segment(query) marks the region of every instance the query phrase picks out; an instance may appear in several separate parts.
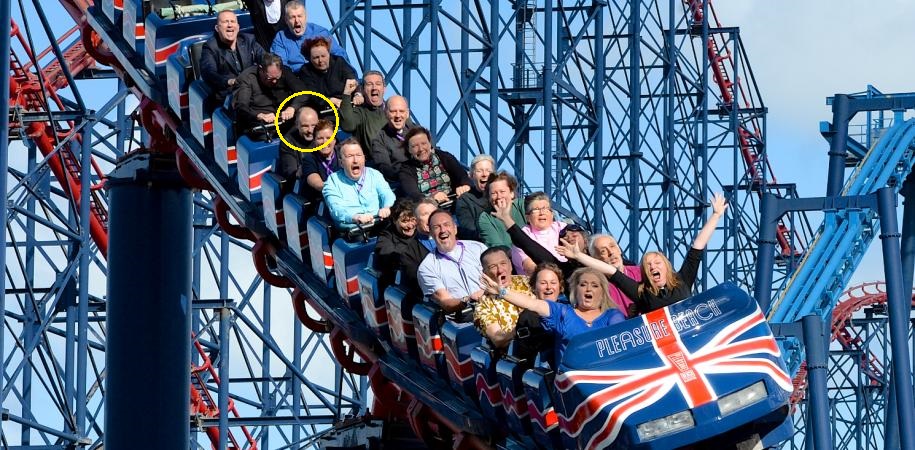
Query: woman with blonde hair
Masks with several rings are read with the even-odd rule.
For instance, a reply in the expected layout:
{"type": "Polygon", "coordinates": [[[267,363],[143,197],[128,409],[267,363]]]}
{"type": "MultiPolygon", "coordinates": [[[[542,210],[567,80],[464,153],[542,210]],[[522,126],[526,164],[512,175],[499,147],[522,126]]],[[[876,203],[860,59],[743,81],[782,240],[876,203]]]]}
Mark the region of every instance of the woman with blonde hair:
{"type": "Polygon", "coordinates": [[[512,292],[485,274],[481,276],[481,286],[487,294],[504,300],[518,307],[535,312],[540,316],[543,327],[554,334],[556,338],[555,349],[555,360],[560,363],[565,348],[573,337],[584,332],[624,321],[626,316],[617,309],[615,302],[610,298],[606,278],[600,271],[589,268],[581,268],[574,272],[569,283],[569,297],[571,305],[552,301],[546,301],[523,294],[512,292]]]}
{"type": "Polygon", "coordinates": [[[589,256],[580,251],[577,247],[564,242],[557,250],[567,257],[610,276],[610,281],[635,303],[640,313],[645,313],[662,308],[691,296],[693,287],[705,248],[714,232],[718,222],[728,206],[722,194],[716,194],[711,203],[713,212],[694,240],[679,271],[675,272],[669,259],[660,252],[647,252],[642,259],[641,266],[642,282],[635,282],[615,266],[589,256]]]}

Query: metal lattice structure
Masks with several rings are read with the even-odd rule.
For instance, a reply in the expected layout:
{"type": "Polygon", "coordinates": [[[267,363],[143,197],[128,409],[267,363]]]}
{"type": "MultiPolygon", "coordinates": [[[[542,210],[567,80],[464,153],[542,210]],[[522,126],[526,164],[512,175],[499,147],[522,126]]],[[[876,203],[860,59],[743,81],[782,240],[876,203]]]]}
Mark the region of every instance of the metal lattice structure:
{"type": "MultiPolygon", "coordinates": [[[[617,236],[632,261],[645,251],[659,249],[679,261],[707,214],[706,201],[714,192],[725,191],[733,211],[710,246],[700,290],[728,279],[752,290],[761,193],[797,197],[792,185],[777,182],[765,153],[766,111],[737,28],[722,27],[707,1],[490,1],[450,2],[326,0],[309,4],[309,20],[330,24],[358,70],[381,69],[391,90],[409,98],[414,119],[430,128],[441,146],[468,162],[476,153],[489,153],[522,179],[525,190],[545,190],[563,212],[617,236]]],[[[3,147],[6,205],[4,327],[0,336],[5,373],[0,382],[4,445],[97,448],[103,435],[107,202],[104,176],[128,151],[149,144],[147,133],[135,124],[141,107],[123,81],[124,74],[92,59],[83,46],[100,44],[76,28],[89,5],[80,1],[61,0],[61,5],[35,0],[14,6],[10,68],[12,91],[8,128],[13,144],[3,147]]],[[[246,448],[308,448],[330,425],[347,415],[365,413],[369,394],[366,378],[344,372],[324,333],[307,329],[295,317],[308,309],[301,297],[266,283],[250,265],[251,244],[230,236],[217,222],[219,202],[211,192],[194,194],[193,288],[195,298],[192,394],[198,413],[196,445],[233,441],[246,448]],[[228,423],[228,436],[220,436],[214,410],[228,423]]],[[[781,290],[813,233],[801,214],[778,224],[780,260],[772,290],[781,290]]]]}

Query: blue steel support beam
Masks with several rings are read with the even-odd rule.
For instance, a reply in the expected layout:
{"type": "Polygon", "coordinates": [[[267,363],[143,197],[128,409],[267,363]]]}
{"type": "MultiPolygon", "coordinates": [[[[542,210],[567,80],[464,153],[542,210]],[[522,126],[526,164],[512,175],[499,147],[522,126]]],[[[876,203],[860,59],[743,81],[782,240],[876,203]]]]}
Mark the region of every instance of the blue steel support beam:
{"type": "MultiPolygon", "coordinates": [[[[229,345],[230,309],[226,307],[218,309],[219,319],[219,351],[218,374],[219,378],[218,397],[218,407],[220,412],[222,412],[219,416],[219,441],[218,450],[226,450],[228,443],[228,436],[229,416],[228,412],[229,396],[229,345]]],[[[300,353],[296,350],[296,354],[300,353]]]]}
{"type": "MultiPolygon", "coordinates": [[[[903,206],[901,248],[903,292],[911,292],[913,285],[913,272],[915,272],[915,172],[911,172],[905,180],[900,193],[905,198],[903,206]]],[[[900,448],[898,415],[896,409],[896,398],[894,385],[890,384],[888,388],[885,416],[885,440],[884,449],[893,450],[900,448]]]]}
{"type": "Polygon", "coordinates": [[[779,199],[772,193],[763,193],[760,207],[761,211],[761,217],[759,227],[759,237],[757,241],[758,248],[754,290],[754,296],[763,314],[767,316],[772,297],[772,283],[774,268],[774,254],[777,242],[776,237],[776,226],[778,219],[782,215],[779,211],[779,199]]]}
{"type": "MultiPolygon", "coordinates": [[[[630,1],[628,49],[629,55],[629,103],[627,112],[629,121],[628,138],[628,173],[629,177],[628,198],[630,209],[627,226],[628,230],[638,230],[641,218],[640,209],[640,191],[641,187],[640,162],[642,155],[640,140],[641,92],[641,19],[641,1],[630,1]]],[[[639,256],[640,238],[639,233],[630,233],[627,256],[631,261],[637,261],[639,256]]],[[[603,229],[594,228],[599,233],[603,229]]]]}
{"type": "MultiPolygon", "coordinates": [[[[490,27],[489,44],[491,53],[490,57],[489,78],[489,97],[490,105],[496,105],[499,99],[498,86],[499,64],[498,52],[499,30],[500,21],[498,20],[499,14],[499,5],[497,1],[492,1],[490,7],[490,12],[491,16],[490,27]]],[[[489,147],[488,151],[498,162],[499,154],[498,150],[499,146],[498,123],[499,113],[498,108],[492,106],[489,111],[489,123],[493,125],[490,130],[489,139],[489,147]]],[[[470,6],[465,4],[464,9],[470,6]]],[[[497,165],[493,169],[498,169],[497,165]]],[[[464,36],[468,35],[464,32],[464,36]]],[[[466,163],[466,160],[461,160],[466,163]]]]}
{"type": "Polygon", "coordinates": [[[807,395],[808,407],[808,413],[807,436],[812,436],[813,449],[833,449],[829,415],[830,415],[827,385],[828,337],[824,331],[823,318],[816,315],[809,315],[802,318],[803,330],[803,337],[806,349],[808,386],[809,395],[807,395]]]}
{"type": "MultiPolygon", "coordinates": [[[[7,196],[9,153],[9,98],[5,101],[0,101],[0,216],[6,223],[7,213],[7,196]]],[[[4,55],[0,61],[0,74],[10,74],[10,59],[5,56],[10,54],[11,18],[11,1],[0,2],[0,45],[0,55],[4,55]]],[[[0,281],[0,317],[6,317],[6,276],[1,276],[0,281]]],[[[10,87],[10,80],[8,76],[0,76],[0,92],[9,93],[10,87]]],[[[0,361],[5,360],[4,349],[6,348],[5,343],[4,333],[0,332],[0,361]]],[[[0,248],[6,249],[8,230],[4,229],[0,236],[0,248]]],[[[6,251],[0,251],[0,270],[6,270],[6,251]]],[[[4,390],[5,377],[0,376],[0,393],[4,390]]],[[[2,410],[3,403],[2,396],[0,396],[0,410],[2,410]]]]}
{"type": "Polygon", "coordinates": [[[909,326],[911,311],[911,298],[908,291],[904,290],[898,227],[897,223],[896,198],[892,188],[885,187],[877,191],[877,207],[881,225],[880,237],[882,245],[889,311],[892,363],[891,377],[896,399],[896,408],[898,417],[900,444],[902,449],[915,450],[915,401],[913,397],[910,359],[908,345],[909,326]]]}
{"type": "Polygon", "coordinates": [[[543,128],[543,192],[551,198],[553,188],[552,184],[553,158],[552,138],[553,132],[553,116],[552,118],[554,84],[553,63],[554,23],[553,0],[546,0],[544,10],[544,54],[542,84],[542,106],[543,128]]]}
{"type": "MultiPolygon", "coordinates": [[[[604,123],[606,111],[603,95],[594,95],[594,113],[596,129],[594,138],[595,180],[604,180],[604,123]]],[[[591,207],[594,212],[592,223],[593,230],[604,230],[604,215],[599,213],[604,208],[604,185],[595,182],[592,206],[591,207]]],[[[605,1],[599,0],[594,3],[595,24],[594,43],[595,48],[604,49],[604,15],[602,9],[607,6],[605,1]]],[[[596,58],[596,62],[593,92],[601,93],[605,82],[606,66],[606,58],[596,58]]]]}
{"type": "Polygon", "coordinates": [[[189,416],[190,340],[192,233],[192,195],[178,175],[174,157],[138,153],[120,163],[108,178],[110,207],[107,325],[105,432],[105,448],[113,450],[128,449],[186,449],[190,438],[189,416]],[[143,414],[137,414],[138,405],[142,406],[143,414]]]}
{"type": "Polygon", "coordinates": [[[88,334],[89,298],[89,272],[92,255],[91,250],[92,240],[89,229],[90,224],[91,178],[91,137],[94,121],[91,117],[83,131],[81,155],[81,174],[80,225],[79,281],[78,316],[77,329],[79,333],[77,343],[76,414],[76,424],[75,431],[81,437],[86,435],[87,395],[87,372],[89,364],[88,334]]]}
{"type": "Polygon", "coordinates": [[[830,142],[827,185],[826,196],[834,196],[840,194],[844,183],[844,173],[847,153],[846,151],[848,136],[848,128],[849,122],[854,114],[850,110],[850,99],[848,95],[842,94],[837,94],[834,98],[832,106],[833,110],[833,136],[830,142]]]}

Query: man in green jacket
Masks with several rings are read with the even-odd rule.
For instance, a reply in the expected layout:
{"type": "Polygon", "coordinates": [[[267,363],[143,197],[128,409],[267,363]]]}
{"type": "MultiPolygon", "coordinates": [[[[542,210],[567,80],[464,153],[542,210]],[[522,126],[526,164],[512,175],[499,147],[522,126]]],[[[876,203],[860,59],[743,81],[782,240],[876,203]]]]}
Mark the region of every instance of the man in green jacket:
{"type": "Polygon", "coordinates": [[[371,70],[363,74],[363,81],[362,92],[355,95],[361,95],[364,99],[361,105],[357,106],[353,104],[353,97],[357,87],[356,80],[347,80],[344,89],[339,109],[340,127],[343,131],[350,133],[359,141],[363,148],[370,149],[372,140],[387,123],[387,118],[384,112],[384,96],[386,85],[382,72],[371,70]]]}
{"type": "Polygon", "coordinates": [[[526,223],[522,198],[516,198],[517,180],[511,175],[503,170],[490,177],[486,187],[490,203],[487,211],[479,216],[477,226],[480,238],[488,247],[501,246],[512,247],[512,241],[503,223],[491,214],[495,202],[501,199],[509,199],[512,203],[511,215],[514,221],[519,224],[526,223]]]}

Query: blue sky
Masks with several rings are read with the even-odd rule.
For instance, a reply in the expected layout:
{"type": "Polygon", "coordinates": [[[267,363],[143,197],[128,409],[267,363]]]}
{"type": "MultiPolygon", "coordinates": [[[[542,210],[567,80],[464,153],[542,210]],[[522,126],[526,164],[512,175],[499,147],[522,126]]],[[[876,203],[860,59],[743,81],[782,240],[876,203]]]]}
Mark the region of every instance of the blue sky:
{"type": "MultiPolygon", "coordinates": [[[[779,182],[795,182],[802,196],[825,196],[827,145],[819,133],[819,121],[831,119],[831,110],[824,102],[829,95],[863,91],[869,83],[886,93],[915,91],[911,45],[915,40],[915,29],[911,25],[911,18],[915,16],[915,3],[901,0],[863,1],[805,1],[769,0],[714,2],[723,26],[738,26],[768,110],[768,151],[779,182]]],[[[883,279],[879,240],[875,239],[867,256],[852,279],[851,284],[883,279]]]]}

